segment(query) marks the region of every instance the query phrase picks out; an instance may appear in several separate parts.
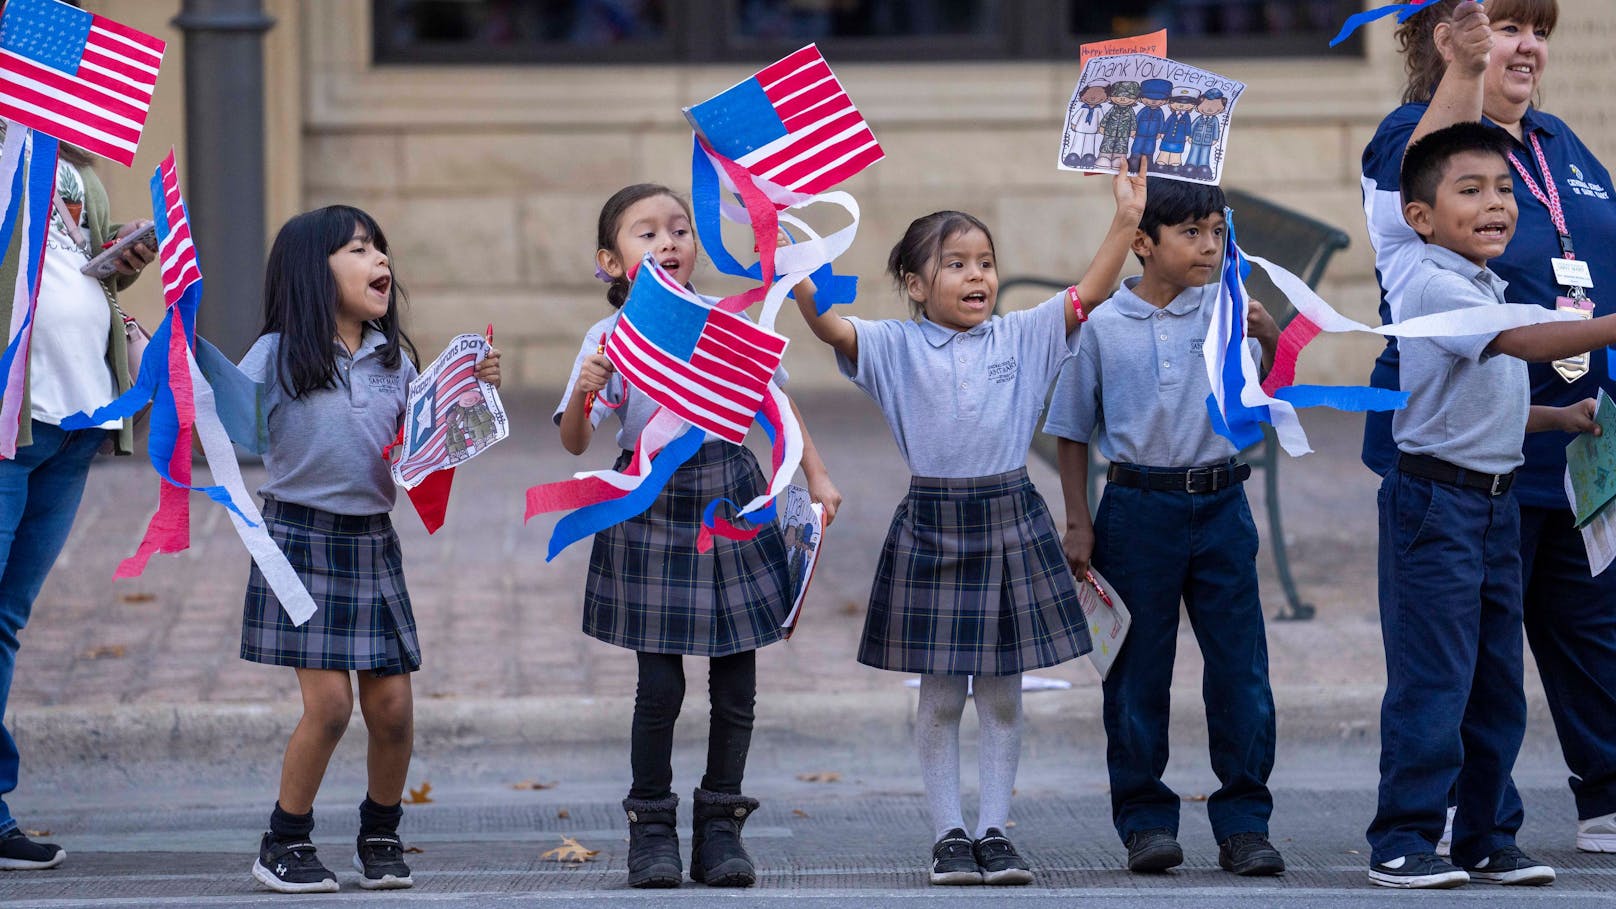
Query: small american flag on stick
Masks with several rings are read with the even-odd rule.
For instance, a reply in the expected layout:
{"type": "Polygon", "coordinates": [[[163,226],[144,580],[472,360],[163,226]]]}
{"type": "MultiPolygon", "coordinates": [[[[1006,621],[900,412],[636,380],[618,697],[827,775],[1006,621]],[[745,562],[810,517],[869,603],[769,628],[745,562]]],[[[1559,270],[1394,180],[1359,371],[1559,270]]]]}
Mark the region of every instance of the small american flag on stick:
{"type": "Polygon", "coordinates": [[[0,115],[128,166],[132,165],[149,110],[165,48],[163,40],[56,0],[8,0],[0,17],[0,115]]]}

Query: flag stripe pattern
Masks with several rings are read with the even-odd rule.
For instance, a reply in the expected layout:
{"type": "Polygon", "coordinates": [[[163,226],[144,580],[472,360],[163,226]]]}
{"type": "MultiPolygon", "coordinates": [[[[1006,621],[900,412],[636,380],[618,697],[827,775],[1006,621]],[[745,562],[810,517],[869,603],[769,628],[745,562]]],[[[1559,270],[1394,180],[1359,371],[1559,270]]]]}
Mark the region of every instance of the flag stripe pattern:
{"type": "Polygon", "coordinates": [[[764,68],[757,75],[686,111],[693,125],[719,153],[743,165],[753,174],[796,193],[818,194],[883,158],[881,146],[815,45],[809,45],[764,68]]]}
{"type": "Polygon", "coordinates": [[[414,446],[398,465],[398,474],[405,486],[412,486],[427,474],[444,467],[448,458],[447,444],[449,421],[444,415],[460,396],[477,387],[475,371],[480,351],[469,351],[453,360],[448,368],[439,374],[431,406],[439,413],[429,420],[421,420],[417,423],[427,423],[433,427],[431,434],[419,447],[414,446]]]}
{"type": "Polygon", "coordinates": [[[8,0],[0,17],[0,115],[129,166],[133,162],[154,93],[166,44],[160,39],[56,0],[8,0]]]}
{"type": "Polygon", "coordinates": [[[29,417],[22,407],[29,353],[43,265],[47,228],[55,190],[58,156],[58,140],[8,121],[3,148],[0,152],[0,181],[4,181],[3,220],[0,224],[0,250],[9,249],[15,231],[20,231],[18,261],[27,265],[18,269],[18,280],[12,288],[0,287],[0,293],[14,294],[6,347],[0,355],[0,459],[14,458],[21,422],[29,417]]]}
{"type": "Polygon", "coordinates": [[[788,340],[741,317],[715,308],[678,284],[648,256],[643,261],[620,318],[606,344],[606,354],[628,382],[683,419],[733,443],[740,444],[761,407],[768,384],[781,361],[788,340]]]}

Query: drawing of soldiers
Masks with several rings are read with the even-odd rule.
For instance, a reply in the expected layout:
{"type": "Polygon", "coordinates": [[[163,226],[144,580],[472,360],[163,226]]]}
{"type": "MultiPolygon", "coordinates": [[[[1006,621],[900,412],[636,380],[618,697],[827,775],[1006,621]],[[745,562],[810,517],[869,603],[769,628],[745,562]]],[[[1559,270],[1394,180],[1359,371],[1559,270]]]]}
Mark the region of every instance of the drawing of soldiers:
{"type": "Polygon", "coordinates": [[[1097,166],[1120,169],[1125,164],[1130,142],[1135,131],[1136,116],[1133,108],[1141,92],[1141,84],[1134,81],[1122,81],[1110,85],[1108,98],[1111,106],[1101,119],[1101,131],[1104,137],[1099,148],[1097,166]]]}
{"type": "Polygon", "coordinates": [[[1161,109],[1170,97],[1173,83],[1164,79],[1147,79],[1142,82],[1140,100],[1144,107],[1137,114],[1134,140],[1128,154],[1128,165],[1131,172],[1139,169],[1141,159],[1153,159],[1158,139],[1166,119],[1161,109]]]}
{"type": "Polygon", "coordinates": [[[1079,104],[1072,110],[1069,127],[1077,141],[1063,161],[1068,167],[1094,167],[1099,159],[1102,136],[1102,124],[1111,107],[1106,103],[1110,89],[1106,84],[1092,83],[1082,88],[1078,98],[1079,104]]]}
{"type": "Polygon", "coordinates": [[[1212,149],[1217,145],[1221,137],[1221,116],[1228,102],[1220,89],[1210,89],[1202,95],[1197,110],[1200,115],[1195,120],[1191,128],[1189,153],[1185,165],[1187,175],[1198,179],[1211,180],[1214,176],[1211,160],[1212,149]]]}

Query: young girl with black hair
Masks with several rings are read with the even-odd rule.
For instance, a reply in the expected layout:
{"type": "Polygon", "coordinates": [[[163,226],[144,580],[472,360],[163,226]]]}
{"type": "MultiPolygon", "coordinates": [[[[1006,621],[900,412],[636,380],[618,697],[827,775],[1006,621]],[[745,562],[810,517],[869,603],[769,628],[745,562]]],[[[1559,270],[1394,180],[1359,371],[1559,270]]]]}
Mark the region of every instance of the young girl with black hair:
{"type": "MultiPolygon", "coordinates": [[[[585,593],[583,631],[599,640],[636,651],[639,671],[631,738],[632,786],[623,804],[630,827],[628,884],[641,888],[677,887],[683,875],[676,829],[677,798],[672,788],[673,731],[685,693],[684,655],[708,657],[711,712],[706,773],[695,792],[690,878],[712,886],[752,886],[756,871],[739,835],[746,819],[760,804],[741,792],[754,717],[756,649],[782,639],[781,623],[791,606],[785,543],[777,523],[764,524],[750,541],[715,538],[712,550],[703,554],[696,548],[705,505],[719,496],[746,503],[767,484],[750,450],[709,436],[702,448],[676,472],[653,504],[641,515],[596,534],[585,593]]],[[[628,296],[633,271],[648,251],[679,284],[687,286],[699,252],[689,208],[672,190],[655,184],[635,184],[609,198],[598,219],[597,272],[611,283],[606,299],[619,310],[628,296]]],[[[615,313],[588,329],[555,418],[565,447],[576,456],[587,450],[596,426],[611,412],[619,418],[617,469],[622,469],[659,405],[623,381],[599,349],[620,315],[615,313]]],[[[804,429],[802,463],[811,497],[824,505],[827,525],[841,500],[804,429]]]]}
{"type": "MultiPolygon", "coordinates": [[[[287,745],[277,801],[251,872],[265,887],[288,893],[337,891],[337,879],[319,860],[311,840],[314,800],[332,753],[349,725],[354,698],[350,672],[357,678],[359,701],[368,732],[368,792],[359,807],[360,825],[354,864],[365,890],[412,887],[397,830],[413,739],[413,702],[410,674],[420,667],[420,652],[397,539],[389,518],[397,490],[381,450],[395,438],[403,417],[409,383],[417,374],[413,347],[399,325],[402,291],[394,277],[385,236],[373,218],[357,208],[335,205],[295,216],[277,234],[266,269],[264,329],[240,365],[245,373],[265,383],[269,437],[262,513],[269,533],[285,553],[319,608],[305,625],[294,625],[254,564],[246,593],[241,655],[249,661],[295,667],[305,710],[287,745]]],[[[499,353],[492,350],[476,369],[480,380],[499,385],[499,353]]]]}

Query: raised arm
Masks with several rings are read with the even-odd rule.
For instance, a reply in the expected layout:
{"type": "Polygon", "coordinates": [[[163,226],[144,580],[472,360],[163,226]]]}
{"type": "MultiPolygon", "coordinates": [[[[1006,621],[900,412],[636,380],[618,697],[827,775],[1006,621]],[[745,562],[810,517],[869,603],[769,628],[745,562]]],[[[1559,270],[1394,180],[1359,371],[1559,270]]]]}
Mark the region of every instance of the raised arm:
{"type": "Polygon", "coordinates": [[[804,279],[794,290],[801,314],[810,331],[820,340],[829,345],[853,364],[857,365],[858,349],[857,332],[849,321],[832,310],[822,315],[817,312],[815,289],[811,279],[804,279]]]}
{"type": "MultiPolygon", "coordinates": [[[[1124,166],[1113,179],[1115,213],[1109,230],[1085,273],[1076,286],[1084,314],[1083,318],[1108,297],[1117,284],[1146,203],[1146,173],[1148,162],[1145,156],[1141,156],[1138,174],[1129,174],[1124,166]]],[[[1069,335],[1082,320],[1073,308],[1066,309],[1066,330],[1069,335]]]]}
{"type": "Polygon", "coordinates": [[[1489,353],[1512,356],[1530,362],[1548,362],[1616,344],[1616,314],[1585,320],[1548,322],[1509,329],[1498,333],[1487,349],[1489,353]]]}
{"type": "Polygon", "coordinates": [[[1435,26],[1433,39],[1448,67],[1410,139],[1410,144],[1437,130],[1462,122],[1479,122],[1483,113],[1484,79],[1493,42],[1489,20],[1480,3],[1466,0],[1455,7],[1452,19],[1435,26]]]}

